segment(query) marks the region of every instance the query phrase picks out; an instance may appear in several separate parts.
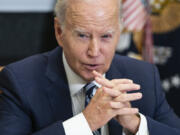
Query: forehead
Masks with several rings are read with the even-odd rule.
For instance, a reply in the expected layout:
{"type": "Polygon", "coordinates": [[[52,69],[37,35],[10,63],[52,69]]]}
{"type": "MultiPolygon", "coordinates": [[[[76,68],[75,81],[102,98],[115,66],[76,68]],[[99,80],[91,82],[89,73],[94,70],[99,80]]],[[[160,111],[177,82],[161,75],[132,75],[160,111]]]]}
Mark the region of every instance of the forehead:
{"type": "Polygon", "coordinates": [[[74,27],[91,28],[95,27],[97,29],[108,29],[116,27],[119,23],[119,9],[118,0],[80,0],[72,0],[68,6],[66,14],[66,24],[68,24],[74,27]]]}

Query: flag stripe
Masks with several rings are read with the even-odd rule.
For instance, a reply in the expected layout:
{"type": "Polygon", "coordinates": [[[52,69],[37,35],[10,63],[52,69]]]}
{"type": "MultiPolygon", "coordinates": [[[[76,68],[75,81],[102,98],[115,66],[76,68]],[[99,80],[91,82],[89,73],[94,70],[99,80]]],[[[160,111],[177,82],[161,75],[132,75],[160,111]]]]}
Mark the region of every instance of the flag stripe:
{"type": "MultiPolygon", "coordinates": [[[[135,11],[137,12],[133,14],[130,18],[125,21],[127,22],[124,22],[127,27],[129,27],[129,31],[130,30],[136,29],[137,30],[136,24],[139,23],[140,24],[144,24],[145,22],[142,18],[144,17],[143,12],[142,15],[139,16],[140,12],[141,12],[143,11],[140,9],[135,11]]],[[[142,26],[144,25],[140,25],[142,26]]]]}
{"type": "Polygon", "coordinates": [[[144,13],[143,16],[142,14],[140,18],[139,16],[139,18],[135,23],[134,21],[134,26],[138,31],[142,29],[141,28],[145,25],[144,19],[145,21],[146,15],[144,13]],[[143,22],[143,23],[142,24],[142,22],[143,22]]]}
{"type": "Polygon", "coordinates": [[[130,6],[128,5],[130,5],[135,1],[133,0],[126,0],[123,4],[123,8],[126,9],[130,6]]]}
{"type": "Polygon", "coordinates": [[[144,6],[140,0],[125,0],[123,4],[123,13],[124,27],[128,30],[132,31],[136,30],[140,30],[144,27],[146,20],[147,13],[144,6]]]}
{"type": "Polygon", "coordinates": [[[126,9],[125,7],[124,9],[124,13],[123,13],[125,18],[126,17],[127,17],[133,13],[138,7],[139,6],[141,5],[137,2],[134,3],[131,3],[133,4],[128,6],[130,7],[126,9]]]}
{"type": "Polygon", "coordinates": [[[143,11],[142,8],[140,8],[136,9],[133,13],[134,14],[130,14],[132,15],[127,18],[123,18],[125,19],[125,24],[129,25],[127,24],[131,23],[132,23],[132,22],[137,20],[138,19],[140,18],[138,16],[143,13],[141,12],[143,11]]]}

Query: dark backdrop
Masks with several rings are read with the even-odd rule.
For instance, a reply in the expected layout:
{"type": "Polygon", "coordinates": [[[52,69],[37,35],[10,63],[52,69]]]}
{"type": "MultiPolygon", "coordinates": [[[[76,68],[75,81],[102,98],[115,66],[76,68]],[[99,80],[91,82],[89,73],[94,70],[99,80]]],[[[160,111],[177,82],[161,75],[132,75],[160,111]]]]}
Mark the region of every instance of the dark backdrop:
{"type": "Polygon", "coordinates": [[[0,65],[5,65],[17,60],[19,60],[28,56],[30,56],[34,54],[43,52],[49,50],[53,48],[57,45],[54,34],[53,23],[53,13],[0,13],[0,65]]]}

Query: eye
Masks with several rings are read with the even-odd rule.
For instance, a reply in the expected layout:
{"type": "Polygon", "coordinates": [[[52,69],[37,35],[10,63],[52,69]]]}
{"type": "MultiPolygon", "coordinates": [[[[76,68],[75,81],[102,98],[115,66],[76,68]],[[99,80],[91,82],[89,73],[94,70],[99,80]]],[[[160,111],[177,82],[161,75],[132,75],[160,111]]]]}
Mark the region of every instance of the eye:
{"type": "Polygon", "coordinates": [[[83,38],[88,38],[89,36],[85,34],[79,33],[78,32],[78,37],[83,38]]]}
{"type": "Polygon", "coordinates": [[[111,38],[113,36],[110,34],[104,34],[106,35],[102,35],[101,38],[106,39],[111,38]]]}

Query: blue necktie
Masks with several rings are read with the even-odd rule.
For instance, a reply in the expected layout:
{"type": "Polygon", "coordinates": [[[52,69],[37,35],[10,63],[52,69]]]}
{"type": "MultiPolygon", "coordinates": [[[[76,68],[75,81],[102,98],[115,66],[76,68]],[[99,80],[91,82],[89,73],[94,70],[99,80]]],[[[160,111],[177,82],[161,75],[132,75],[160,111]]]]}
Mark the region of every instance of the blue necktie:
{"type": "MultiPolygon", "coordinates": [[[[84,88],[86,96],[85,97],[85,108],[87,106],[91,99],[94,95],[96,91],[96,85],[93,83],[89,83],[85,85],[84,88]]],[[[94,131],[93,130],[93,135],[101,135],[101,132],[99,128],[98,130],[94,131]]]]}

